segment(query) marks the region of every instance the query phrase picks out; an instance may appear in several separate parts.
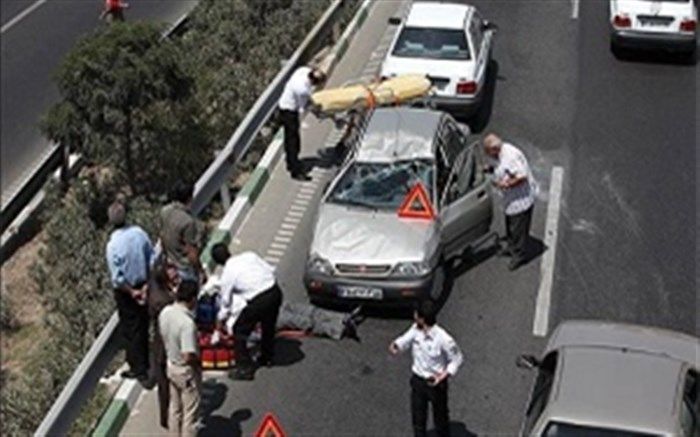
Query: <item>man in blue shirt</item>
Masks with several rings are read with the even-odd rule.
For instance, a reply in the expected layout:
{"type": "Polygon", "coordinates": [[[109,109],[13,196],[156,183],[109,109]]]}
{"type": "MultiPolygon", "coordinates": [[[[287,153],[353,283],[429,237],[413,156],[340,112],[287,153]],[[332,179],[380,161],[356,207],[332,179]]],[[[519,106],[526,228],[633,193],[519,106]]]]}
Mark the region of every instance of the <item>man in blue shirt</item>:
{"type": "Polygon", "coordinates": [[[123,203],[117,201],[108,208],[109,222],[114,228],[106,247],[106,257],[120,321],[120,328],[126,351],[126,359],[130,369],[122,373],[122,377],[137,378],[144,386],[148,380],[148,331],[149,321],[146,303],[148,282],[153,252],[153,246],[146,232],[140,227],[126,223],[126,209],[123,203]]]}

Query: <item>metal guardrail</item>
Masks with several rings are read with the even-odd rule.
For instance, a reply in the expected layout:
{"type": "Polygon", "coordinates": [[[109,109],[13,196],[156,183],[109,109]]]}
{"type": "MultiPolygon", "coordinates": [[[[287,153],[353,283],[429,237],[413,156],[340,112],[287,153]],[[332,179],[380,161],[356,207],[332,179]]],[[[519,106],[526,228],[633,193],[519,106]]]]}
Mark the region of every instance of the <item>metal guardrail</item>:
{"type": "MultiPolygon", "coordinates": [[[[258,99],[234,133],[223,150],[197,181],[193,203],[193,212],[198,215],[222,187],[226,187],[230,175],[235,165],[248,149],[264,124],[268,121],[276,107],[277,102],[286,82],[293,72],[298,67],[322,46],[332,32],[333,25],[348,2],[344,0],[333,0],[333,2],[291,57],[258,99]]],[[[35,436],[56,436],[65,435],[112,359],[116,353],[116,336],[118,324],[118,316],[115,311],[92,345],[35,432],[35,436]]]]}

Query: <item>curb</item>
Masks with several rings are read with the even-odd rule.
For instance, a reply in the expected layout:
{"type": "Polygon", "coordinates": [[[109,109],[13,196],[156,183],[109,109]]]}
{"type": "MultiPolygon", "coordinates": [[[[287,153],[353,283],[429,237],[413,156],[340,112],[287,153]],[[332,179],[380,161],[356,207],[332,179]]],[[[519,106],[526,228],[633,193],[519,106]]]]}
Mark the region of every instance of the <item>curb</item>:
{"type": "MultiPolygon", "coordinates": [[[[229,244],[236,230],[240,227],[270,178],[272,171],[281,158],[283,150],[283,133],[281,128],[275,135],[249,179],[237,195],[233,203],[211,235],[201,256],[202,264],[209,272],[213,271],[214,264],[210,254],[212,245],[221,242],[229,244]]],[[[118,435],[132,410],[142,391],[141,385],[133,380],[126,380],[120,384],[119,389],[100,419],[97,426],[91,434],[94,437],[110,437],[118,435]]],[[[349,46],[350,40],[365,21],[369,13],[369,9],[375,0],[363,0],[362,4],[326,59],[326,72],[330,74],[349,46]]]]}

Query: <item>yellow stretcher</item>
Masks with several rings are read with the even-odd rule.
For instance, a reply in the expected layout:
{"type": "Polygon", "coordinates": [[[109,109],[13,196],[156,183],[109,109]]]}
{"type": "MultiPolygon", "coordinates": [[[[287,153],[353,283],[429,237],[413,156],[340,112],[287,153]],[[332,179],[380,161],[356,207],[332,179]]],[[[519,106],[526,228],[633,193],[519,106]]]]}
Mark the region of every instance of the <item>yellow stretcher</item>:
{"type": "Polygon", "coordinates": [[[313,93],[311,97],[311,104],[314,111],[322,113],[335,113],[357,109],[362,109],[380,106],[396,105],[406,101],[427,96],[431,88],[431,82],[426,76],[414,74],[399,76],[379,82],[363,85],[355,85],[323,90],[313,93]]]}

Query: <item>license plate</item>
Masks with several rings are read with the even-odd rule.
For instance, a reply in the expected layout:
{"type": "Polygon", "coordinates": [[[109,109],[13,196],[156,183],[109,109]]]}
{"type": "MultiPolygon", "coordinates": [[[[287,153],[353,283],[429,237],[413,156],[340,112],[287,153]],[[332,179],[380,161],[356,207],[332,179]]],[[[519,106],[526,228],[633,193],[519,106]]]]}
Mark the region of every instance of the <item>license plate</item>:
{"type": "Polygon", "coordinates": [[[379,300],[383,298],[383,293],[382,289],[369,287],[355,286],[339,286],[339,293],[340,297],[347,298],[372,299],[379,300]]]}

